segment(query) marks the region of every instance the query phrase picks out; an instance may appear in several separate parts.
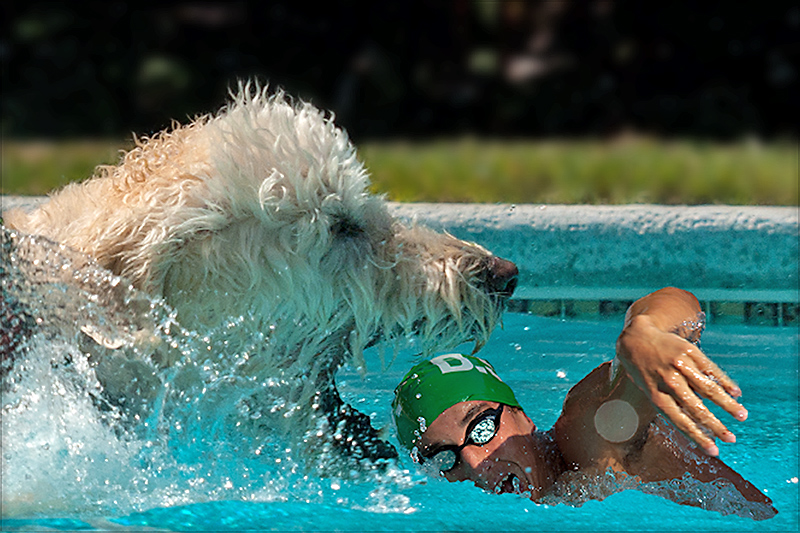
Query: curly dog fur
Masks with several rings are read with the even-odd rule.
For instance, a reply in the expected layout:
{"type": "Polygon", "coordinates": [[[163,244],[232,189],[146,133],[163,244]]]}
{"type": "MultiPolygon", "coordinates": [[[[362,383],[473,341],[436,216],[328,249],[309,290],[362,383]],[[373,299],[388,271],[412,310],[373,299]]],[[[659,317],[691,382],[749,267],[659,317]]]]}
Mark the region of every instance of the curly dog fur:
{"type": "MultiPolygon", "coordinates": [[[[65,187],[34,212],[7,212],[6,225],[24,232],[42,235],[91,256],[102,266],[130,280],[135,287],[166,300],[185,328],[214,330],[236,321],[243,339],[254,331],[267,332],[268,352],[250,356],[243,371],[253,376],[290,375],[311,383],[307,400],[325,413],[325,423],[341,424],[342,420],[363,443],[352,445],[349,452],[361,457],[391,457],[394,450],[379,441],[367,418],[342,404],[334,385],[335,370],[348,358],[363,367],[363,350],[380,340],[403,341],[414,336],[425,354],[470,340],[481,346],[489,336],[516,281],[516,267],[475,244],[417,226],[406,227],[390,216],[383,198],[370,193],[368,175],[347,135],[311,104],[291,101],[281,93],[270,96],[264,88],[243,84],[229,105],[217,113],[138,141],[117,166],[100,167],[92,179],[65,187]]],[[[234,357],[238,349],[234,341],[228,348],[234,357]]]]}

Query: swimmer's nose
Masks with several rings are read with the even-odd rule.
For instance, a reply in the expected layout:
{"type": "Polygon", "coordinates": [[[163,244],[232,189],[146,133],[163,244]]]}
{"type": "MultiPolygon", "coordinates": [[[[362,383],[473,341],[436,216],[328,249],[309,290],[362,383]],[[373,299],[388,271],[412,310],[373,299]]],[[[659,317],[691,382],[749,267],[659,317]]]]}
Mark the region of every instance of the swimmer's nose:
{"type": "Polygon", "coordinates": [[[489,262],[487,269],[488,272],[487,287],[489,293],[495,295],[505,298],[511,297],[517,285],[519,272],[517,267],[513,262],[497,257],[492,257],[489,262]]]}

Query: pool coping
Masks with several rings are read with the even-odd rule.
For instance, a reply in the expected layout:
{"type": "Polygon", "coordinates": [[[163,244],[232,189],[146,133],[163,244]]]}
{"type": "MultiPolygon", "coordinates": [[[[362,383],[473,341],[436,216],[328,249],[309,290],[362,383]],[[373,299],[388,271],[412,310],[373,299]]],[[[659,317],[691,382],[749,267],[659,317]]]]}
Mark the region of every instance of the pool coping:
{"type": "Polygon", "coordinates": [[[511,310],[564,318],[620,317],[632,301],[663,286],[677,286],[692,291],[700,300],[709,322],[783,326],[798,324],[799,281],[800,211],[799,207],[707,205],[700,206],[624,205],[391,204],[392,212],[402,220],[415,221],[483,245],[499,255],[515,262],[520,267],[520,284],[509,306],[511,310]]]}
{"type": "MultiPolygon", "coordinates": [[[[709,205],[701,206],[625,205],[552,205],[388,203],[390,213],[409,224],[419,223],[484,246],[497,255],[515,262],[520,270],[520,281],[509,310],[566,318],[617,317],[631,301],[668,284],[691,290],[700,300],[710,322],[784,326],[797,324],[800,299],[798,276],[800,241],[800,209],[794,207],[709,205]]],[[[14,207],[32,209],[46,197],[4,195],[0,197],[0,211],[14,207]]]]}

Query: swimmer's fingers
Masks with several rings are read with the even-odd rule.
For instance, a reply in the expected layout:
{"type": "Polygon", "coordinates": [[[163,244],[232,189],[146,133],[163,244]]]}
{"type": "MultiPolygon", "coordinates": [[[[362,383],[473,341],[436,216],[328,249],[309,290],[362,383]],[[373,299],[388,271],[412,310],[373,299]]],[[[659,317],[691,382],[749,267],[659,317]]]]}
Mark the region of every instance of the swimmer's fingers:
{"type": "MultiPolygon", "coordinates": [[[[719,383],[716,376],[700,369],[694,365],[694,361],[686,361],[680,358],[675,364],[676,369],[682,374],[693,391],[698,394],[712,401],[721,407],[732,416],[740,421],[746,420],[748,414],[746,409],[730,395],[731,388],[719,383]]],[[[709,364],[714,365],[704,355],[703,357],[709,364]]],[[[729,383],[733,383],[726,375],[729,383]]],[[[725,374],[719,369],[719,373],[725,374]]]]}
{"type": "Polygon", "coordinates": [[[717,403],[726,407],[723,403],[725,398],[735,405],[739,405],[731,398],[715,383],[706,377],[701,375],[693,369],[694,375],[688,376],[684,365],[684,372],[681,372],[681,376],[675,376],[673,380],[681,384],[673,387],[673,396],[678,406],[700,427],[709,430],[712,435],[720,439],[724,442],[733,443],[737,440],[734,435],[705,405],[703,401],[697,394],[711,398],[717,396],[721,398],[717,403]]]}
{"type": "Polygon", "coordinates": [[[695,419],[689,416],[685,410],[678,405],[672,395],[663,391],[653,398],[654,403],[682,433],[695,442],[703,449],[706,454],[715,457],[719,455],[719,450],[714,441],[702,428],[695,419]]]}
{"type": "Polygon", "coordinates": [[[701,372],[715,381],[724,389],[726,393],[735,398],[741,397],[742,392],[738,386],[727,374],[698,348],[691,348],[686,350],[686,355],[690,357],[699,370],[701,372]]]}
{"type": "MultiPolygon", "coordinates": [[[[718,449],[714,443],[713,437],[719,438],[724,442],[733,443],[736,439],[733,434],[704,404],[702,397],[706,397],[726,407],[726,402],[730,402],[742,409],[722,388],[711,379],[699,372],[692,362],[684,357],[679,357],[674,361],[671,369],[661,372],[658,380],[654,383],[656,390],[651,393],[652,403],[669,418],[675,426],[704,449],[710,455],[718,455],[718,449]]],[[[735,408],[727,404],[730,409],[735,408]]]]}
{"type": "MultiPolygon", "coordinates": [[[[670,339],[662,341],[661,348],[668,354],[673,353],[669,370],[660,372],[661,390],[670,393],[681,407],[686,409],[702,423],[710,415],[700,399],[696,395],[706,398],[718,405],[741,422],[747,418],[747,410],[733,398],[741,395],[741,391],[732,379],[706,356],[699,348],[683,339],[673,335],[670,339]],[[677,375],[672,372],[678,371],[677,375]]],[[[727,442],[733,435],[714,419],[706,425],[718,436],[727,442]]]]}

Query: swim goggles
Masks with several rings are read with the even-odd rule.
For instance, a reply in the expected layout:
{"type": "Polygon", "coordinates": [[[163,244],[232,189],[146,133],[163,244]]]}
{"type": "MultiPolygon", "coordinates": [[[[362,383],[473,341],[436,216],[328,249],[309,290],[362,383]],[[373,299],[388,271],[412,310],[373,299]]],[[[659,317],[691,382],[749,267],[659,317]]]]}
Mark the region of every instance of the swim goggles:
{"type": "Polygon", "coordinates": [[[485,446],[494,438],[499,430],[504,404],[501,403],[498,408],[485,410],[471,421],[467,428],[463,444],[438,447],[426,455],[418,454],[417,459],[420,464],[429,463],[443,474],[457,467],[461,461],[461,451],[468,445],[485,446]]]}

